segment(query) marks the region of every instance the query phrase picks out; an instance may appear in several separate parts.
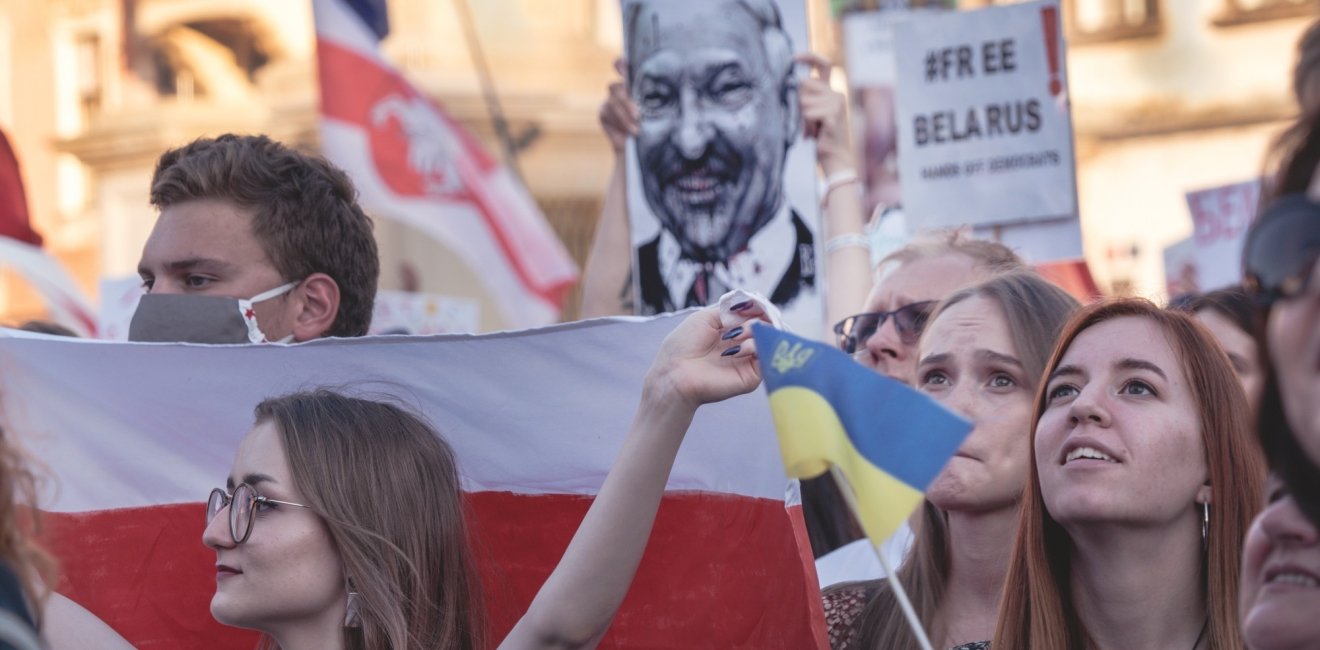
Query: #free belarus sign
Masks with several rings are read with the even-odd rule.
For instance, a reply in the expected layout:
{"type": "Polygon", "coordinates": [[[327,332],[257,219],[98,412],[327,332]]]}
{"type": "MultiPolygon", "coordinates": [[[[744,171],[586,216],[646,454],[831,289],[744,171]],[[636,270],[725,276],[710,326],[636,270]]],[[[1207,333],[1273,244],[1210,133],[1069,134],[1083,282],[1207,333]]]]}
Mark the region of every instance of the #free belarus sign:
{"type": "Polygon", "coordinates": [[[905,208],[918,228],[1006,224],[1077,216],[1072,135],[1058,2],[1025,3],[966,12],[915,16],[895,30],[900,177],[905,208]]]}

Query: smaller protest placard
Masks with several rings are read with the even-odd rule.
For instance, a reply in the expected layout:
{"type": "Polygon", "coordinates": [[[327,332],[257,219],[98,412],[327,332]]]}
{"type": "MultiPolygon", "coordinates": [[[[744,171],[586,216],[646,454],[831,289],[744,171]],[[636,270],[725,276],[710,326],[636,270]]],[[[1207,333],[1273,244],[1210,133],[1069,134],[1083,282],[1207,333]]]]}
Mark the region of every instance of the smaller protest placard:
{"type": "Polygon", "coordinates": [[[1071,118],[1067,94],[1065,58],[1058,2],[1051,0],[945,14],[914,14],[893,32],[896,60],[899,169],[903,200],[912,223],[920,229],[965,225],[980,226],[1077,217],[1071,118]]]}
{"type": "Polygon", "coordinates": [[[1193,239],[1189,237],[1166,247],[1163,254],[1167,296],[1171,298],[1186,294],[1199,293],[1199,285],[1197,279],[1196,249],[1193,239]]]}
{"type": "Polygon", "coordinates": [[[448,296],[398,291],[378,291],[374,305],[370,334],[405,334],[420,335],[474,333],[479,332],[480,316],[480,306],[476,300],[448,296]]]}
{"type": "Polygon", "coordinates": [[[865,214],[872,214],[879,205],[896,206],[901,204],[901,188],[898,178],[897,124],[895,109],[895,93],[897,82],[893,26],[909,17],[909,11],[898,9],[852,13],[844,17],[841,24],[844,43],[845,63],[849,85],[854,142],[857,143],[864,194],[863,206],[865,214]]]}
{"type": "Polygon", "coordinates": [[[1194,264],[1196,284],[1204,291],[1237,284],[1241,281],[1241,255],[1247,231],[1254,217],[1260,194],[1259,179],[1190,192],[1186,196],[1193,223],[1194,264]]]}

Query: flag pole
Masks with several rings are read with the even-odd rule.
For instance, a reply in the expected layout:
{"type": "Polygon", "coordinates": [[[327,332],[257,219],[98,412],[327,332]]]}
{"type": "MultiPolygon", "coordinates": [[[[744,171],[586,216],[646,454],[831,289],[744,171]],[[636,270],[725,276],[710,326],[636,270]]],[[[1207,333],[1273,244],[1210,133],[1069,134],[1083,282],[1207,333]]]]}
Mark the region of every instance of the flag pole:
{"type": "MultiPolygon", "coordinates": [[[[933,650],[932,645],[909,599],[901,582],[895,572],[886,559],[880,547],[881,540],[872,539],[868,534],[868,539],[888,579],[889,584],[922,650],[933,650]]],[[[830,464],[830,473],[849,508],[860,521],[861,513],[855,495],[850,484],[837,465],[830,464]]]]}

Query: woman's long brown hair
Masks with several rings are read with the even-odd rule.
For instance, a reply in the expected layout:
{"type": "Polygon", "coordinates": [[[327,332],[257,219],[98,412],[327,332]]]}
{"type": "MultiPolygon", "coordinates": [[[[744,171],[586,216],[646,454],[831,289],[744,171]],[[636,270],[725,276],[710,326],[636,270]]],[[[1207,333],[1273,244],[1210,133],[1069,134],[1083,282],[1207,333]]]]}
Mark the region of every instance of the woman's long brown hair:
{"type": "Polygon", "coordinates": [[[311,509],[321,516],[340,555],[352,589],[360,595],[361,627],[345,628],[345,647],[351,650],[485,650],[486,624],[479,576],[473,561],[455,454],[430,425],[404,409],[389,403],[356,398],[323,389],[264,401],[256,409],[256,420],[272,422],[280,433],[296,485],[311,509]]]}
{"type": "MultiPolygon", "coordinates": [[[[1026,376],[1033,382],[1040,377],[1059,332],[1079,305],[1074,298],[1033,271],[1015,271],[997,276],[980,284],[955,293],[941,303],[930,319],[932,323],[945,311],[954,305],[975,297],[982,297],[998,305],[1008,329],[1026,376]]],[[[896,572],[924,628],[934,635],[947,584],[951,562],[946,515],[929,501],[923,501],[921,515],[914,527],[914,543],[902,566],[896,572]]],[[[919,648],[917,641],[900,609],[888,582],[884,581],[861,614],[857,630],[858,647],[880,649],[919,648]]]]}
{"type": "MultiPolygon", "coordinates": [[[[1227,357],[1210,333],[1192,318],[1182,313],[1164,310],[1141,298],[1101,302],[1082,309],[1066,326],[1046,370],[1052,372],[1080,333],[1102,322],[1125,317],[1145,318],[1155,323],[1166,336],[1180,361],[1197,406],[1211,489],[1211,512],[1207,551],[1203,562],[1202,581],[1208,619],[1207,647],[1216,650],[1243,648],[1236,608],[1242,542],[1260,502],[1265,469],[1251,432],[1245,395],[1227,357]]],[[[1019,527],[1000,605],[993,647],[1033,650],[1081,649],[1090,639],[1071,600],[1070,567],[1072,544],[1065,530],[1051,517],[1044,504],[1033,443],[1029,481],[1020,512],[1019,527]]],[[[1039,420],[1046,407],[1047,383],[1042,382],[1037,392],[1032,437],[1034,441],[1039,420]]]]}
{"type": "Polygon", "coordinates": [[[30,467],[30,459],[15,444],[7,431],[0,429],[0,560],[15,573],[39,628],[41,623],[41,603],[49,592],[38,587],[42,580],[47,585],[55,585],[54,563],[50,556],[36,543],[35,538],[40,532],[40,513],[35,507],[39,481],[30,467]]]}

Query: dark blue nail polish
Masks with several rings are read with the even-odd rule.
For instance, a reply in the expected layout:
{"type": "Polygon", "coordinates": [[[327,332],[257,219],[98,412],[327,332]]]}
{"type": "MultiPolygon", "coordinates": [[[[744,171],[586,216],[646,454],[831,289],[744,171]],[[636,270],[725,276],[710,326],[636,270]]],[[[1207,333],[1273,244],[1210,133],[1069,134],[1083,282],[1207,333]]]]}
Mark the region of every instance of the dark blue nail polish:
{"type": "Polygon", "coordinates": [[[738,336],[744,332],[743,327],[739,326],[729,331],[722,335],[721,340],[730,340],[738,336]]]}
{"type": "Polygon", "coordinates": [[[752,301],[748,300],[735,304],[730,307],[731,310],[737,312],[743,311],[749,308],[753,305],[752,301]]]}
{"type": "Polygon", "coordinates": [[[725,350],[721,355],[723,357],[733,356],[742,350],[740,345],[736,345],[725,350]]]}

